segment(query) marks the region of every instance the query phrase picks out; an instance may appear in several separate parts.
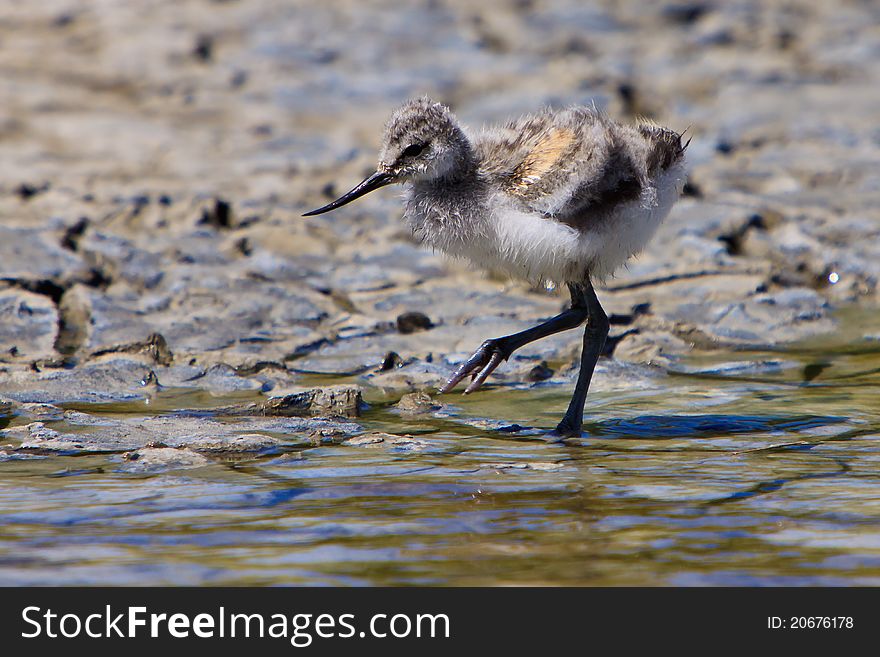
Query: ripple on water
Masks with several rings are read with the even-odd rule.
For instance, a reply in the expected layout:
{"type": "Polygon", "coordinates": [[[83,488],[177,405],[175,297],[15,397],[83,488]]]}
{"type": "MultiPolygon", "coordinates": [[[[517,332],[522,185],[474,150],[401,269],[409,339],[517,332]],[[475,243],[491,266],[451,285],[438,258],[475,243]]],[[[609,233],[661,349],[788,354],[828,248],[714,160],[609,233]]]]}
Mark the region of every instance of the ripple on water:
{"type": "MultiPolygon", "coordinates": [[[[1,581],[12,584],[477,584],[671,584],[675,585],[876,584],[880,579],[880,450],[880,424],[873,409],[880,356],[856,353],[824,351],[828,366],[806,385],[800,378],[804,361],[798,350],[772,355],[784,366],[760,369],[733,366],[734,354],[717,354],[717,369],[702,355],[692,372],[653,379],[652,388],[598,385],[589,403],[585,437],[560,444],[545,443],[539,436],[567,405],[566,386],[494,387],[417,418],[403,418],[379,400],[359,421],[365,431],[315,443],[287,433],[282,420],[272,430],[285,447],[271,454],[209,455],[205,465],[188,470],[137,474],[121,472],[119,454],[86,454],[0,460],[1,581]]],[[[80,408],[89,412],[136,423],[143,407],[80,408]]],[[[744,362],[770,361],[767,355],[742,353],[744,362]]],[[[813,362],[815,354],[805,348],[803,359],[813,362]]],[[[4,447],[6,455],[27,456],[4,447]]],[[[46,427],[61,421],[47,416],[46,427]]]]}

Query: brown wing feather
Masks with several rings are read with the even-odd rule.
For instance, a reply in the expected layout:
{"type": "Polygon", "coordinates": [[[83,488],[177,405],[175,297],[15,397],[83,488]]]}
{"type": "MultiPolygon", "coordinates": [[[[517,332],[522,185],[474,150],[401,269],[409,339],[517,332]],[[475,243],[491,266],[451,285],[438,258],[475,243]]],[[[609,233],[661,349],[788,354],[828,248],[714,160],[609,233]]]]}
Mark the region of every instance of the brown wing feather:
{"type": "Polygon", "coordinates": [[[653,177],[679,159],[685,148],[678,133],[647,122],[632,127],[616,124],[590,108],[573,108],[560,113],[546,112],[510,123],[484,136],[478,143],[483,174],[520,199],[526,209],[546,214],[563,223],[582,229],[595,222],[601,222],[619,204],[637,200],[653,177]],[[550,211],[541,200],[568,188],[568,197],[556,195],[559,205],[550,211]]]}
{"type": "Polygon", "coordinates": [[[561,158],[571,149],[576,137],[575,133],[571,130],[563,128],[554,128],[549,131],[528,151],[523,159],[514,169],[509,178],[510,192],[521,195],[528,195],[530,188],[537,183],[560,162],[561,158]]]}

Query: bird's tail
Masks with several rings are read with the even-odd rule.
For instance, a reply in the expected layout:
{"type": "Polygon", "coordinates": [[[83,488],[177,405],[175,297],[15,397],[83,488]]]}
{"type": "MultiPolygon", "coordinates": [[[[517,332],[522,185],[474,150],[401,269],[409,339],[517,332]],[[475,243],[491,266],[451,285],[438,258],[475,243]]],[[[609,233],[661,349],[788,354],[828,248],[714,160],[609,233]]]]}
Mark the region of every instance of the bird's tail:
{"type": "Polygon", "coordinates": [[[639,131],[649,144],[650,152],[648,165],[649,170],[656,171],[656,167],[662,170],[666,170],[673,164],[681,160],[690,142],[690,138],[682,144],[682,139],[687,129],[681,133],[660,126],[652,122],[643,122],[638,127],[639,131]]]}

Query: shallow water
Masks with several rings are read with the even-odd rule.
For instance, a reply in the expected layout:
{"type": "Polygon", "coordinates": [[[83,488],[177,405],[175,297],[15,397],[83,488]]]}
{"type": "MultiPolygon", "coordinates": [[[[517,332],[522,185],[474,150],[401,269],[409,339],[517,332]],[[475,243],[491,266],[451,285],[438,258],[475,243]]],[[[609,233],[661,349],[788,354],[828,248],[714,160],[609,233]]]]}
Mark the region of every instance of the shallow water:
{"type": "MultiPolygon", "coordinates": [[[[590,398],[584,439],[560,446],[543,443],[533,431],[504,431],[505,425],[551,427],[567,404],[568,387],[493,388],[467,398],[447,397],[453,405],[440,416],[401,417],[389,402],[376,399],[361,420],[366,429],[411,434],[418,442],[401,446],[325,444],[247,458],[213,459],[209,466],[154,475],[122,474],[119,454],[39,457],[0,462],[0,581],[4,584],[191,584],[466,585],[525,584],[630,585],[880,584],[880,419],[876,394],[880,378],[880,342],[860,337],[877,333],[876,316],[864,312],[841,317],[851,331],[780,351],[701,354],[652,386],[596,388],[590,398]]],[[[90,407],[92,413],[152,413],[219,404],[216,397],[168,394],[144,406],[90,407]]]]}

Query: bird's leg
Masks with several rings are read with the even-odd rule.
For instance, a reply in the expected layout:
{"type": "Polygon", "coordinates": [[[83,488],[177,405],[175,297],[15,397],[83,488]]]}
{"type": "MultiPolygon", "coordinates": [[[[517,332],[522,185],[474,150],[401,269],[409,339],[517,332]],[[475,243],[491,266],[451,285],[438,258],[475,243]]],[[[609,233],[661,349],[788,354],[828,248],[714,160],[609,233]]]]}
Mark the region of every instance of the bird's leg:
{"type": "Polygon", "coordinates": [[[548,434],[549,438],[557,440],[581,435],[584,406],[595,365],[604,346],[609,330],[609,321],[597,298],[591,283],[587,281],[583,287],[584,301],[588,314],[587,325],[585,330],[580,369],[574,392],[568,408],[562,420],[554,431],[548,434]]]}
{"type": "Polygon", "coordinates": [[[491,373],[516,350],[529,343],[556,333],[575,328],[587,320],[589,309],[585,301],[585,288],[578,284],[569,284],[572,301],[572,306],[558,315],[543,323],[529,329],[503,337],[486,340],[468,360],[462,364],[439,390],[441,394],[448,392],[469,374],[473,379],[466,389],[464,394],[469,394],[480,387],[491,373]]]}

